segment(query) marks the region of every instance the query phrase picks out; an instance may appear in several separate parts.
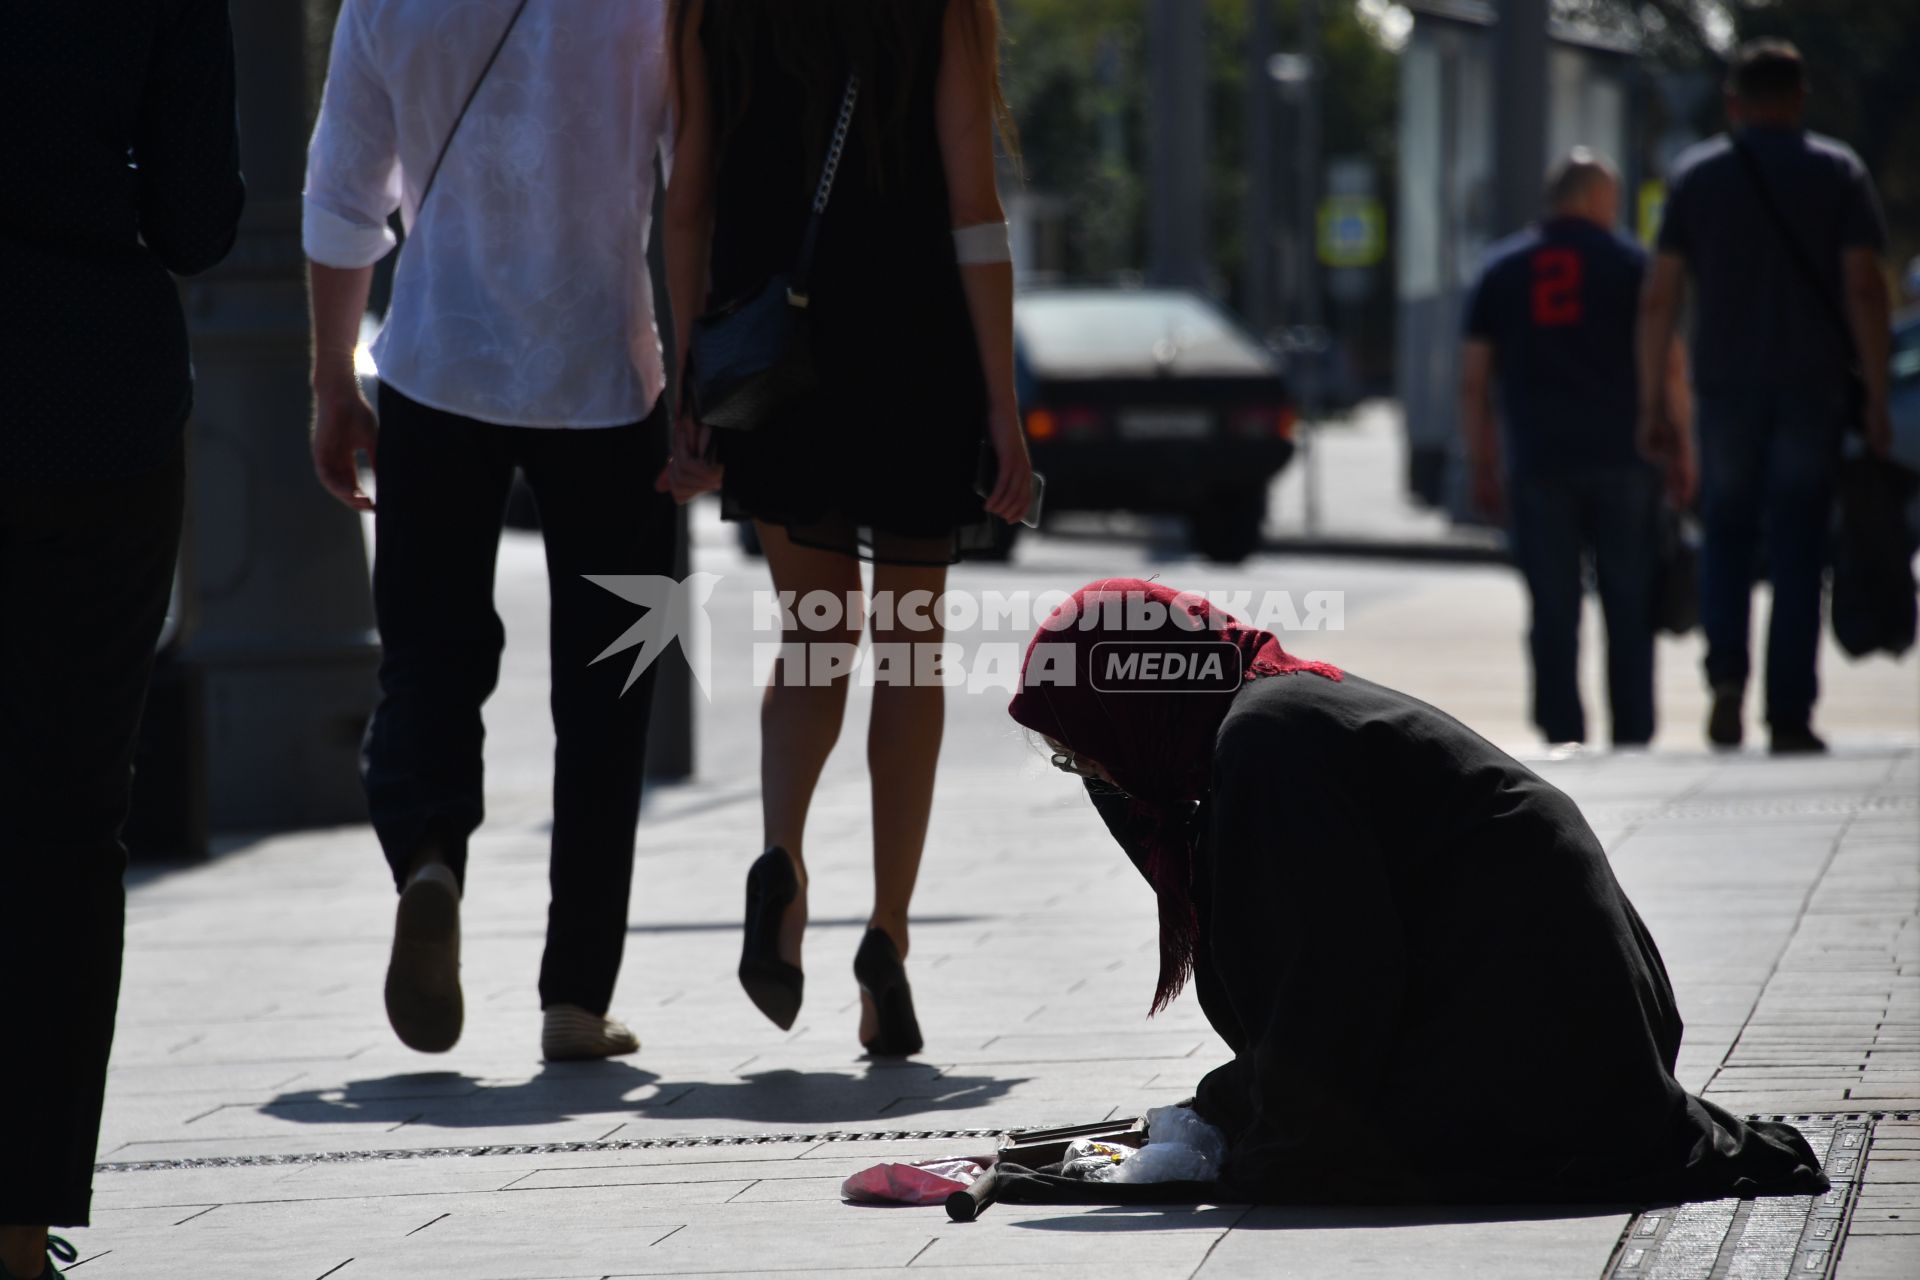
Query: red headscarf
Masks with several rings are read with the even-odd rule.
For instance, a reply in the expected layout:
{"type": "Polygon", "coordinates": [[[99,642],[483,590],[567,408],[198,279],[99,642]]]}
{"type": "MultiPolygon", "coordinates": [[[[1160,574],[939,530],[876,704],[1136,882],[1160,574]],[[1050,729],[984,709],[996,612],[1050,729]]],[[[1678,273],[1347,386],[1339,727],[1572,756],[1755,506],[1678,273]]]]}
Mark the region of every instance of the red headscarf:
{"type": "Polygon", "coordinates": [[[1138,579],[1118,578],[1093,582],[1076,592],[1043,623],[1029,647],[1019,692],[1011,701],[1008,712],[1019,723],[1102,765],[1132,801],[1130,817],[1146,848],[1146,872],[1158,895],[1162,960],[1153,1011],[1165,1008],[1184,986],[1191,972],[1198,931],[1191,889],[1199,835],[1198,808],[1208,791],[1214,739],[1238,689],[1104,692],[1095,687],[1094,646],[1112,642],[1161,642],[1171,646],[1211,641],[1229,643],[1239,655],[1241,681],[1303,671],[1338,681],[1342,672],[1328,664],[1303,660],[1286,653],[1273,633],[1245,625],[1199,596],[1138,579]]]}

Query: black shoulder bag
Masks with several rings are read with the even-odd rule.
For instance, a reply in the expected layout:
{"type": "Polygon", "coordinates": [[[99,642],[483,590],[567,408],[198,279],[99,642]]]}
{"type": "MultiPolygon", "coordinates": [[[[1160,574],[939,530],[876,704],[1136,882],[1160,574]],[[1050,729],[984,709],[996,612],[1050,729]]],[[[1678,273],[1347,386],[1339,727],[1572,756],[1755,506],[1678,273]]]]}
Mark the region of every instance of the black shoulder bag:
{"type": "Polygon", "coordinates": [[[1848,431],[1865,432],[1866,382],[1861,370],[1849,323],[1821,277],[1804,245],[1794,232],[1776,201],[1757,159],[1743,138],[1733,136],[1729,139],[1741,160],[1777,233],[1797,271],[1818,299],[1821,311],[1837,335],[1848,358],[1847,395],[1844,426],[1848,431]]]}
{"type": "Polygon", "coordinates": [[[762,427],[781,410],[813,390],[818,383],[807,331],[808,285],[818,234],[844,148],[858,96],[858,75],[849,75],[830,147],[826,155],[798,258],[791,273],[773,276],[757,294],[697,318],[690,343],[688,381],[694,419],[704,426],[733,431],[750,431],[762,427]]]}

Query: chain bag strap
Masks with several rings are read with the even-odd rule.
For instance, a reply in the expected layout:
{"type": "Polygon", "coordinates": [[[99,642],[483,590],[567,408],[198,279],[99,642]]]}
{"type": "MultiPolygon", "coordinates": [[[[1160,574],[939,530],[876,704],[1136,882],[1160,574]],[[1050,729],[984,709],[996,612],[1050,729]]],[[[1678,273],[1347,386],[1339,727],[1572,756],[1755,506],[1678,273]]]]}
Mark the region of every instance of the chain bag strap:
{"type": "Polygon", "coordinates": [[[806,319],[818,235],[830,198],[859,96],[859,77],[850,73],[793,270],[770,279],[756,295],[702,316],[695,322],[689,350],[688,388],[695,418],[702,425],[732,431],[756,430],[817,387],[806,319]]]}
{"type": "Polygon", "coordinates": [[[820,226],[830,199],[858,98],[859,84],[858,75],[849,75],[831,142],[825,157],[802,244],[789,284],[789,302],[804,309],[810,301],[807,283],[810,276],[820,226]]]}

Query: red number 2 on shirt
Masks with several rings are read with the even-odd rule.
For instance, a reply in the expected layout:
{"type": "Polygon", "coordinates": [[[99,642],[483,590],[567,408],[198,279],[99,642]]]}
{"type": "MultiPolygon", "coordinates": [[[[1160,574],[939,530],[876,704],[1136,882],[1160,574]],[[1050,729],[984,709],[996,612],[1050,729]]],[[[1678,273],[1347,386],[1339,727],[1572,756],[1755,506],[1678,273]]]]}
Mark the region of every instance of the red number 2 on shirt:
{"type": "Polygon", "coordinates": [[[1537,327],[1563,327],[1579,324],[1583,314],[1581,294],[1582,262],[1577,252],[1563,248],[1543,248],[1532,256],[1532,319],[1537,327]]]}

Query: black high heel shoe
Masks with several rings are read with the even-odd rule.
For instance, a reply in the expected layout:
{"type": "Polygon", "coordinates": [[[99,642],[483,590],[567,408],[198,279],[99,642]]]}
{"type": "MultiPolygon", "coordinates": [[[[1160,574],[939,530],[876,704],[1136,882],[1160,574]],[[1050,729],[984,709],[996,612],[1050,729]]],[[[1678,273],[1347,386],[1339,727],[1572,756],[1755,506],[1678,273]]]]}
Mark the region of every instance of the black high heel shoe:
{"type": "Polygon", "coordinates": [[[863,1047],[874,1057],[903,1057],[919,1053],[923,1047],[923,1037],[916,1018],[911,990],[898,949],[892,939],[881,929],[870,927],[857,951],[854,963],[854,972],[861,989],[874,1000],[878,1017],[878,1033],[871,1039],[863,1042],[863,1047]]]}
{"type": "Polygon", "coordinates": [[[786,850],[775,845],[754,862],[747,879],[746,910],[742,957],[737,974],[742,986],[754,1005],[782,1030],[790,1030],[801,1006],[804,986],[804,971],[780,957],[779,945],[784,912],[797,898],[800,885],[791,859],[786,850]]]}

